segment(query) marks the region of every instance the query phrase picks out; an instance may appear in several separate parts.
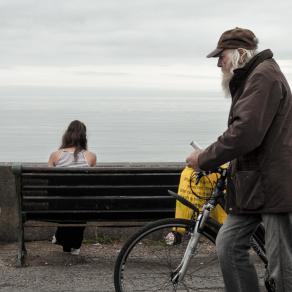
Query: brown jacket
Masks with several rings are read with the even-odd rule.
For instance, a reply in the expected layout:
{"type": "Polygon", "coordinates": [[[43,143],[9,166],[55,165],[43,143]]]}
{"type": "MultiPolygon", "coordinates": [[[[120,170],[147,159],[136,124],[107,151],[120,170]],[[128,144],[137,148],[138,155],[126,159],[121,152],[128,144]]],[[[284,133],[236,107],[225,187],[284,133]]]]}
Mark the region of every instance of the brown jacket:
{"type": "Polygon", "coordinates": [[[245,67],[234,71],[234,75],[230,83],[230,88],[232,100],[228,123],[228,129],[212,144],[199,155],[199,167],[205,170],[213,169],[229,161],[231,162],[230,177],[228,181],[227,204],[227,210],[231,213],[273,213],[292,212],[292,98],[289,85],[279,67],[273,58],[271,50],[265,50],[253,57],[245,67]]]}

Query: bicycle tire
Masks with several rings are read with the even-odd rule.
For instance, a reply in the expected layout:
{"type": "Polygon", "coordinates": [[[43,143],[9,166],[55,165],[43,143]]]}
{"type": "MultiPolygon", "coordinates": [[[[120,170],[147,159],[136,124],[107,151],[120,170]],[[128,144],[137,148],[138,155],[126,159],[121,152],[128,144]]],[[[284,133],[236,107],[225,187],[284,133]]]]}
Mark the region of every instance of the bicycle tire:
{"type": "MultiPolygon", "coordinates": [[[[194,228],[195,221],[182,219],[164,219],[156,221],[147,225],[128,239],[121,250],[117,258],[115,266],[114,277],[115,288],[116,292],[143,291],[151,292],[152,291],[200,291],[204,286],[204,282],[202,278],[206,277],[206,269],[208,269],[207,274],[213,274],[210,270],[217,260],[215,249],[210,249],[209,241],[215,243],[216,236],[220,227],[218,223],[210,218],[207,222],[202,232],[203,235],[199,241],[196,251],[198,256],[193,257],[183,280],[176,285],[171,282],[171,275],[180,262],[184,253],[189,237],[188,230],[194,228]],[[181,228],[185,230],[182,236],[182,241],[178,244],[170,245],[166,244],[165,235],[172,231],[177,230],[177,228],[181,228]]],[[[208,278],[208,282],[212,281],[212,277],[208,278]]]]}

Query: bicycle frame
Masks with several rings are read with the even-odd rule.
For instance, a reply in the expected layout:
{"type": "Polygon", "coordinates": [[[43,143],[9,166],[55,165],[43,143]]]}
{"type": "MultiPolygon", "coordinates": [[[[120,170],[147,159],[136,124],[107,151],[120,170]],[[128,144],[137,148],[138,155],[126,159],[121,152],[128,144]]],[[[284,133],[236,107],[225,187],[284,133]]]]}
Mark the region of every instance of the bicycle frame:
{"type": "MultiPolygon", "coordinates": [[[[220,197],[223,195],[223,191],[225,187],[225,183],[227,174],[227,169],[220,168],[220,177],[213,192],[212,193],[211,197],[206,204],[203,205],[202,211],[199,211],[199,215],[197,217],[195,227],[191,233],[191,237],[189,241],[185,252],[183,258],[181,262],[177,268],[173,273],[171,280],[174,284],[184,279],[184,277],[188,268],[189,263],[192,257],[194,251],[199,241],[201,234],[206,222],[209,217],[210,213],[216,206],[220,197]]],[[[206,173],[202,172],[197,175],[197,184],[201,177],[206,173]]],[[[185,201],[178,198],[180,196],[174,196],[184,204],[185,201]]],[[[168,192],[171,194],[173,192],[168,192]]]]}
{"type": "Polygon", "coordinates": [[[194,251],[198,243],[201,233],[199,232],[200,224],[200,220],[204,214],[200,214],[197,221],[194,229],[191,233],[191,237],[189,241],[185,252],[182,260],[178,267],[173,273],[171,280],[174,283],[176,283],[182,280],[183,280],[184,277],[188,268],[189,263],[192,257],[194,251]]]}

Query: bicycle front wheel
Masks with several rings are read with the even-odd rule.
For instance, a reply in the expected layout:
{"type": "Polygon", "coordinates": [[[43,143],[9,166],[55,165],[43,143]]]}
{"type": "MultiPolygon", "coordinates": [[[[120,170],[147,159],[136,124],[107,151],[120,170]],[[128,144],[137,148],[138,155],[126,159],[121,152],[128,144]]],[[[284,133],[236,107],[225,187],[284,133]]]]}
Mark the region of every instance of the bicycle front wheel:
{"type": "MultiPolygon", "coordinates": [[[[172,279],[175,271],[181,262],[190,238],[190,233],[194,227],[195,222],[190,220],[178,219],[163,219],[147,225],[131,237],[125,244],[119,254],[116,262],[114,279],[115,283],[115,288],[117,292],[141,291],[168,291],[200,291],[205,285],[206,274],[211,274],[212,267],[217,260],[213,244],[210,245],[210,241],[214,242],[219,226],[214,225],[207,221],[203,234],[194,252],[193,258],[190,263],[186,274],[183,280],[173,284],[172,279]],[[174,234],[177,236],[168,237],[174,234]]],[[[208,279],[208,283],[212,285],[212,279],[208,279]]]]}

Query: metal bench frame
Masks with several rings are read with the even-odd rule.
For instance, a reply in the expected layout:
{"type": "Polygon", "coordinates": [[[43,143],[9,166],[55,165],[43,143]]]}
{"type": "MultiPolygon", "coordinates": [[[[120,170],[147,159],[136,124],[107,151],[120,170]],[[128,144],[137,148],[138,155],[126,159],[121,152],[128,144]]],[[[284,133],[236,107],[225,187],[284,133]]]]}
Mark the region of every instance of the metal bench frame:
{"type": "Polygon", "coordinates": [[[36,167],[17,165],[13,165],[12,169],[15,176],[15,180],[18,203],[19,222],[18,227],[18,241],[19,245],[18,258],[18,265],[23,266],[26,253],[24,234],[24,223],[31,220],[37,221],[54,222],[55,225],[69,226],[82,225],[86,222],[99,222],[99,227],[101,222],[115,222],[119,225],[129,226],[131,221],[136,224],[163,218],[174,217],[175,207],[175,199],[167,194],[167,190],[177,191],[182,166],[133,166],[77,168],[66,168],[36,167]]]}

